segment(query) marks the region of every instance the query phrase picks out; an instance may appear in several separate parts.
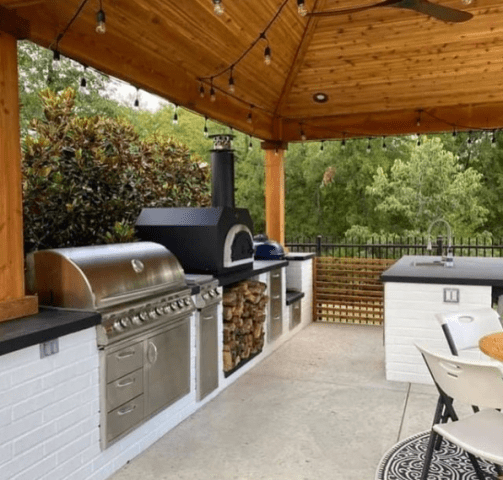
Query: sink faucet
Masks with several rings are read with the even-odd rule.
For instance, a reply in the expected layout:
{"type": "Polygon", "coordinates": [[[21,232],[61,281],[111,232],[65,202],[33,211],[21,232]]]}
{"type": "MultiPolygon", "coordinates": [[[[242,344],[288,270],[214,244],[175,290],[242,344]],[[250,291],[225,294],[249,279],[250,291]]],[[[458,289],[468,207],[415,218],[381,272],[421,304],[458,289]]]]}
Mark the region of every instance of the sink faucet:
{"type": "Polygon", "coordinates": [[[445,266],[450,267],[454,266],[453,265],[452,239],[451,228],[449,224],[446,220],[440,218],[435,220],[429,225],[427,233],[428,239],[427,248],[428,252],[432,250],[431,233],[432,228],[435,224],[440,222],[446,225],[448,238],[447,255],[445,261],[446,261],[445,266]]]}

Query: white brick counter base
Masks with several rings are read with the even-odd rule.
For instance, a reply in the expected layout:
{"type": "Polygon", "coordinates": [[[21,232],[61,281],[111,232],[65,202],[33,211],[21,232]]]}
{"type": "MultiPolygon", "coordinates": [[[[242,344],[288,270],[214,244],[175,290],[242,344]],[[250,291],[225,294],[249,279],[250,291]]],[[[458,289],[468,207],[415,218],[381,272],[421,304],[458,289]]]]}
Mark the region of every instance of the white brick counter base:
{"type": "MultiPolygon", "coordinates": [[[[195,316],[191,320],[191,392],[103,451],[100,446],[99,417],[99,358],[96,341],[96,331],[94,327],[59,338],[59,353],[40,359],[40,349],[37,345],[0,356],[0,480],[104,480],[148,447],[274,351],[282,344],[311,322],[311,288],[302,300],[302,323],[290,332],[288,325],[287,308],[283,309],[284,316],[283,333],[275,342],[265,345],[262,353],[226,379],[221,373],[219,388],[200,402],[196,402],[195,381],[195,361],[196,351],[195,316]]],[[[311,275],[312,262],[295,262],[304,264],[299,273],[303,289],[312,284],[311,275]]],[[[219,358],[220,373],[223,369],[221,349],[219,358]]],[[[267,282],[267,273],[256,279],[267,282]]],[[[222,327],[218,338],[222,346],[222,327]]],[[[283,267],[284,281],[286,275],[283,267]]]]}
{"type": "Polygon", "coordinates": [[[390,380],[408,382],[432,384],[431,377],[420,354],[414,344],[416,343],[428,345],[435,350],[449,352],[445,338],[440,326],[433,314],[441,312],[455,312],[471,309],[491,307],[491,286],[413,283],[386,282],[384,290],[385,294],[385,320],[384,324],[385,332],[385,352],[386,378],[390,380]],[[444,288],[454,288],[459,289],[459,303],[444,303],[444,288]]]}

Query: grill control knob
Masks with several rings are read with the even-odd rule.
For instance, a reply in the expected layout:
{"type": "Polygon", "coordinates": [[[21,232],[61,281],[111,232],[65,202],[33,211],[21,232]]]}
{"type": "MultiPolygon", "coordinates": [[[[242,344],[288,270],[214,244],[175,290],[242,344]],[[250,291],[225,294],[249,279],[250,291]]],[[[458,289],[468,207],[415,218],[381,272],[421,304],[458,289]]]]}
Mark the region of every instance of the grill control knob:
{"type": "Polygon", "coordinates": [[[190,306],[191,304],[191,302],[189,298],[186,298],[184,302],[186,306],[190,306]]]}
{"type": "Polygon", "coordinates": [[[142,311],[139,315],[140,319],[144,322],[148,320],[148,316],[146,311],[142,311]]]}
{"type": "Polygon", "coordinates": [[[148,314],[151,319],[155,319],[157,316],[157,314],[155,310],[150,310],[148,314]]]}
{"type": "Polygon", "coordinates": [[[178,304],[177,306],[176,302],[174,302],[171,304],[171,308],[173,312],[174,311],[178,310],[178,304]]]}
{"type": "Polygon", "coordinates": [[[134,315],[131,320],[133,324],[138,326],[143,324],[143,320],[141,320],[141,319],[138,315],[134,315]]]}
{"type": "Polygon", "coordinates": [[[124,327],[122,325],[120,320],[115,320],[114,324],[113,325],[114,330],[118,332],[122,332],[124,329],[124,327]]]}
{"type": "Polygon", "coordinates": [[[178,300],[178,306],[181,308],[183,308],[184,304],[183,300],[178,300]]]}
{"type": "Polygon", "coordinates": [[[213,298],[215,295],[215,291],[213,290],[209,290],[209,296],[213,298]]]}
{"type": "Polygon", "coordinates": [[[158,307],[156,307],[155,310],[156,314],[159,315],[159,316],[164,314],[163,308],[160,306],[158,307]]]}
{"type": "Polygon", "coordinates": [[[171,310],[169,305],[165,305],[163,308],[163,309],[164,314],[168,314],[172,311],[171,310]]]}
{"type": "Polygon", "coordinates": [[[126,328],[130,327],[131,323],[131,321],[129,317],[123,317],[120,321],[121,325],[125,328],[126,328]]]}
{"type": "Polygon", "coordinates": [[[209,299],[209,295],[208,293],[204,293],[202,296],[202,297],[204,300],[208,300],[209,299]]]}

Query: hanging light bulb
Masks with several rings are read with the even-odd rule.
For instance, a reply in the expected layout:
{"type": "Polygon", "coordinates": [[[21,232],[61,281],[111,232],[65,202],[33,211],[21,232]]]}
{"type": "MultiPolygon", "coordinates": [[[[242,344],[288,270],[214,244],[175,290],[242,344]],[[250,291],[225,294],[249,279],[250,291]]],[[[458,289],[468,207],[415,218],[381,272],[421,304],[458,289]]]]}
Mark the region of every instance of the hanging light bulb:
{"type": "Polygon", "coordinates": [[[269,45],[267,45],[264,50],[264,62],[266,65],[270,65],[272,61],[271,54],[271,49],[269,45]]]}
{"type": "Polygon", "coordinates": [[[421,144],[421,139],[420,134],[417,134],[417,146],[420,146],[421,144]]]}
{"type": "Polygon", "coordinates": [[[84,68],[83,74],[80,81],[80,86],[79,88],[80,92],[87,95],[89,92],[87,88],[87,80],[85,76],[85,74],[87,70],[87,66],[82,67],[84,68]]]}
{"type": "Polygon", "coordinates": [[[491,144],[492,148],[496,148],[497,145],[496,132],[494,129],[492,133],[492,137],[491,144]]]}
{"type": "Polygon", "coordinates": [[[307,9],[306,9],[304,0],[297,0],[298,12],[299,15],[301,16],[305,16],[307,13],[307,9]]]}
{"type": "Polygon", "coordinates": [[[175,106],[173,120],[173,125],[178,125],[178,116],[177,111],[178,107],[176,104],[175,106]]]}
{"type": "Polygon", "coordinates": [[[417,121],[416,122],[416,126],[418,126],[419,127],[421,123],[421,110],[419,110],[418,113],[417,121]]]}
{"type": "Polygon", "coordinates": [[[213,84],[213,78],[211,79],[210,96],[210,100],[211,102],[215,102],[216,100],[216,93],[213,84]]]}
{"type": "Polygon", "coordinates": [[[229,80],[228,83],[229,92],[232,94],[235,92],[235,84],[233,76],[233,67],[231,67],[229,80]]]}
{"type": "Polygon", "coordinates": [[[205,94],[205,91],[203,83],[201,83],[199,89],[199,94],[201,98],[204,98],[205,94]]]}
{"type": "Polygon", "coordinates": [[[213,0],[214,9],[214,13],[219,16],[223,14],[224,12],[224,8],[221,0],[213,0]]]}
{"type": "Polygon", "coordinates": [[[371,151],[371,139],[369,136],[368,141],[368,143],[366,151],[368,152],[366,153],[370,153],[371,151]]]}
{"type": "Polygon", "coordinates": [[[344,137],[341,143],[341,150],[345,150],[346,146],[346,141],[344,137]]]}
{"type": "Polygon", "coordinates": [[[106,18],[105,13],[102,7],[102,1],[100,0],[100,10],[97,12],[96,17],[96,28],[95,26],[96,33],[101,34],[105,34],[106,32],[106,18]]]}
{"type": "Polygon", "coordinates": [[[472,144],[472,131],[469,131],[468,135],[467,144],[470,145],[472,144]]]}
{"type": "Polygon", "coordinates": [[[249,137],[249,142],[248,149],[251,150],[253,149],[253,145],[251,137],[249,137]]]}
{"type": "Polygon", "coordinates": [[[324,151],[324,140],[322,140],[320,146],[320,151],[324,151]]]}
{"type": "Polygon", "coordinates": [[[300,136],[302,141],[306,141],[307,138],[304,131],[303,130],[301,126],[300,132],[300,136]]]}
{"type": "Polygon", "coordinates": [[[137,88],[135,101],[134,102],[134,106],[135,108],[139,108],[139,88],[137,88]]]}
{"type": "Polygon", "coordinates": [[[205,121],[203,131],[204,137],[208,137],[208,131],[207,122],[208,118],[205,116],[205,121]]]}
{"type": "Polygon", "coordinates": [[[253,123],[253,119],[252,112],[253,105],[250,105],[250,110],[247,117],[247,123],[251,124],[253,123]]]}
{"type": "Polygon", "coordinates": [[[383,150],[387,150],[387,147],[384,135],[383,137],[382,148],[383,150]]]}
{"type": "Polygon", "coordinates": [[[452,136],[455,137],[457,136],[457,132],[455,127],[454,127],[452,136]]]}
{"type": "Polygon", "coordinates": [[[59,70],[60,66],[60,59],[61,61],[60,52],[56,49],[54,50],[53,51],[53,58],[52,67],[55,71],[59,70]]]}

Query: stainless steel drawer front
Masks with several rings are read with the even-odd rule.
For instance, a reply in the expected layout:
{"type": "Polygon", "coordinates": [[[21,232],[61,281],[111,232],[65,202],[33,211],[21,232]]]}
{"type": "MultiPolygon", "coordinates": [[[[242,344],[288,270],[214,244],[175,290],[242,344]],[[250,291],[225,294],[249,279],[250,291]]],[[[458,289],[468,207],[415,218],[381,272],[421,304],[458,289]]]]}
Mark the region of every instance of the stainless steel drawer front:
{"type": "Polygon", "coordinates": [[[140,368],[134,372],[130,373],[107,385],[106,401],[107,405],[107,413],[143,393],[143,370],[140,368]]]}
{"type": "Polygon", "coordinates": [[[301,300],[299,300],[291,304],[290,309],[291,307],[290,316],[290,329],[292,329],[298,325],[301,321],[301,300]]]}
{"type": "Polygon", "coordinates": [[[125,375],[142,367],[143,361],[143,345],[140,341],[129,346],[123,348],[115,352],[108,354],[106,361],[107,371],[106,375],[107,379],[107,384],[125,375]]]}
{"type": "Polygon", "coordinates": [[[141,422],[144,416],[144,398],[142,394],[140,396],[125,404],[119,407],[107,414],[107,441],[109,442],[141,422]]]}

